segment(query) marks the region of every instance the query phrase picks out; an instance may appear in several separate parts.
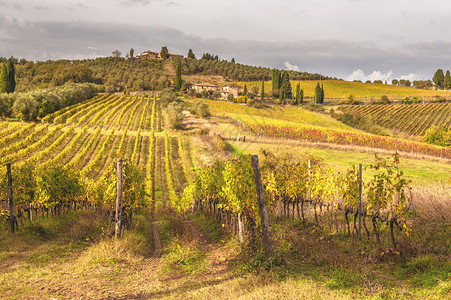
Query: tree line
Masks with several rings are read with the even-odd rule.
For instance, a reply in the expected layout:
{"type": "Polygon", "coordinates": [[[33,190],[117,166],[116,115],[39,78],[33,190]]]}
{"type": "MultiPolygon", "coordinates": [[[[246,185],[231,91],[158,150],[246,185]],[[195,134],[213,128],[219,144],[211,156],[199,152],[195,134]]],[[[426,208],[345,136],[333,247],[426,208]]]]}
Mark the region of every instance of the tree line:
{"type": "Polygon", "coordinates": [[[0,94],[0,116],[5,117],[12,117],[27,121],[39,119],[62,108],[81,102],[84,100],[91,98],[97,93],[98,89],[96,85],[88,83],[79,84],[69,83],[66,85],[44,89],[39,89],[29,92],[22,92],[6,93],[0,94]]]}

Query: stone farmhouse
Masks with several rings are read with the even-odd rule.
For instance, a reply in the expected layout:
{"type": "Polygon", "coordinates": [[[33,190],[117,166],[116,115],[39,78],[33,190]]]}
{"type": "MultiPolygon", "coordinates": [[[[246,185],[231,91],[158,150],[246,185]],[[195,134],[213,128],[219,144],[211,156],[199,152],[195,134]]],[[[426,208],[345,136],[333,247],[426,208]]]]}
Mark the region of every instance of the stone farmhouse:
{"type": "Polygon", "coordinates": [[[198,83],[200,84],[196,84],[192,85],[192,87],[197,93],[201,93],[203,91],[202,90],[219,92],[219,93],[223,99],[227,99],[229,94],[233,94],[234,98],[238,97],[239,90],[238,88],[230,87],[231,86],[220,87],[220,86],[208,83],[198,83]]]}
{"type": "MultiPolygon", "coordinates": [[[[159,52],[147,51],[145,51],[141,53],[136,57],[141,58],[159,59],[161,59],[161,56],[159,52]]],[[[185,57],[183,55],[175,54],[169,54],[169,59],[181,58],[185,57]]]]}

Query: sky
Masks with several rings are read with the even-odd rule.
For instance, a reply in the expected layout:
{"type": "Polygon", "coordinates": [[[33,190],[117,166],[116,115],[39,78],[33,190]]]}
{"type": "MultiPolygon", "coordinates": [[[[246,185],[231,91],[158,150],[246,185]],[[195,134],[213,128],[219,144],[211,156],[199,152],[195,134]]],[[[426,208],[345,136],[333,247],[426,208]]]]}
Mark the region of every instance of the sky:
{"type": "Polygon", "coordinates": [[[446,70],[451,68],[451,2],[447,0],[296,0],[267,1],[263,0],[114,0],[0,0],[0,56],[7,57],[11,56],[33,60],[93,58],[112,55],[112,51],[119,50],[125,55],[132,48],[138,53],[147,50],[160,51],[162,46],[167,46],[170,53],[187,55],[188,49],[192,49],[198,58],[205,52],[217,55],[222,59],[234,58],[238,63],[275,68],[297,70],[318,73],[347,80],[386,80],[390,82],[392,78],[416,80],[431,79],[438,68],[446,70]]]}

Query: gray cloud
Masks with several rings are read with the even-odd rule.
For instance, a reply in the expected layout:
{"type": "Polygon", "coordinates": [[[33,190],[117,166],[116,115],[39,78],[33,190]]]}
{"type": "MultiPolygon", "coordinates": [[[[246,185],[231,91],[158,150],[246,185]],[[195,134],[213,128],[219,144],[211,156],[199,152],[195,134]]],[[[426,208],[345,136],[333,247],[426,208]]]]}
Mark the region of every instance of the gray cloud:
{"type": "Polygon", "coordinates": [[[354,71],[360,69],[367,75],[376,70],[384,74],[392,70],[394,78],[411,73],[417,74],[419,78],[431,78],[437,68],[449,68],[451,59],[451,41],[437,40],[439,41],[399,43],[396,47],[384,48],[374,42],[351,42],[343,40],[318,40],[281,42],[277,41],[249,40],[241,40],[222,38],[204,38],[197,35],[191,35],[174,28],[158,26],[143,26],[117,23],[75,22],[31,22],[20,19],[0,16],[0,56],[12,56],[36,60],[109,56],[113,50],[117,49],[125,53],[132,47],[138,52],[149,50],[159,51],[164,44],[171,52],[185,55],[191,47],[199,58],[204,51],[216,54],[225,59],[235,58],[237,62],[252,65],[283,68],[285,62],[300,66],[301,71],[316,72],[345,79],[354,71]]]}
{"type": "Polygon", "coordinates": [[[7,9],[22,10],[23,8],[23,6],[18,3],[8,3],[5,1],[0,1],[0,7],[9,8],[7,9]]]}

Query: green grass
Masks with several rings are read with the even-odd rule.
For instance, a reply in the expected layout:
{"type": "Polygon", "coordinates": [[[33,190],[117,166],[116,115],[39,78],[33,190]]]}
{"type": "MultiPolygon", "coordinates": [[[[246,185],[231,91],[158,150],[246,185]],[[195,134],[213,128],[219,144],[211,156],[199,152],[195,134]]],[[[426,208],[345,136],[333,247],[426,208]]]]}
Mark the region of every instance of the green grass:
{"type": "MultiPolygon", "coordinates": [[[[411,97],[416,96],[420,98],[433,98],[438,95],[442,97],[451,98],[451,91],[442,91],[418,89],[411,87],[405,87],[395,86],[388,84],[371,84],[337,80],[326,80],[319,83],[324,85],[325,97],[325,101],[334,100],[347,100],[350,95],[356,98],[363,98],[367,100],[371,99],[378,100],[381,96],[385,95],[392,99],[401,99],[405,97],[411,97]]],[[[318,81],[290,81],[294,92],[298,82],[304,91],[304,96],[312,98],[314,95],[315,88],[318,81]]],[[[255,86],[261,89],[261,82],[238,82],[239,85],[244,86],[245,83],[249,90],[255,86]]],[[[265,83],[265,89],[266,93],[271,92],[271,81],[265,83]]]]}
{"type": "MultiPolygon", "coordinates": [[[[375,155],[370,153],[355,152],[351,150],[337,150],[289,145],[273,144],[254,142],[239,142],[235,141],[226,141],[232,153],[236,155],[247,154],[259,154],[263,148],[275,153],[288,152],[296,153],[300,155],[309,154],[322,158],[324,162],[331,166],[335,173],[341,172],[345,172],[350,166],[362,163],[364,167],[367,167],[375,162],[375,155]]],[[[401,158],[401,167],[408,179],[412,180],[412,185],[419,186],[424,184],[431,185],[451,179],[451,165],[444,162],[443,163],[419,159],[401,158]]],[[[243,131],[239,128],[226,122],[219,120],[218,125],[219,130],[226,136],[235,136],[240,133],[243,135],[243,131]]],[[[368,180],[373,173],[368,167],[363,174],[364,180],[368,180]]],[[[380,157],[390,159],[389,155],[385,156],[380,155],[380,157]]]]}

